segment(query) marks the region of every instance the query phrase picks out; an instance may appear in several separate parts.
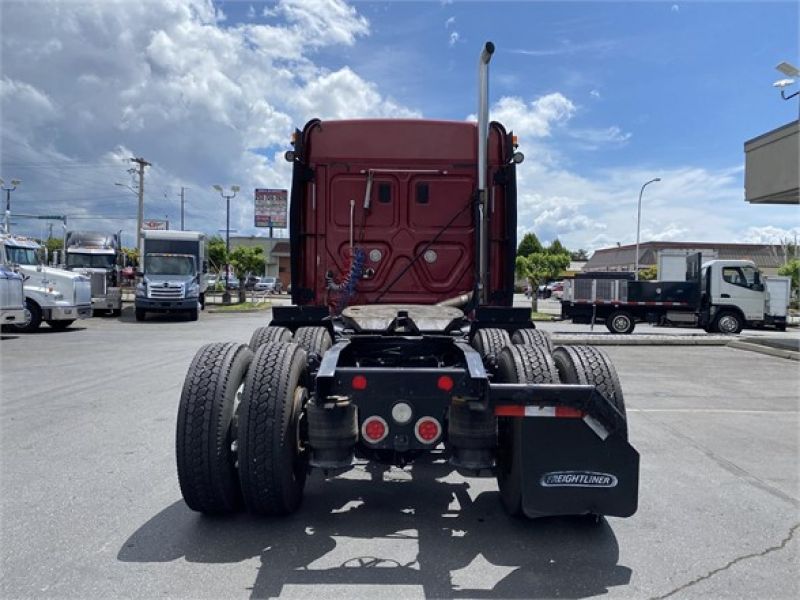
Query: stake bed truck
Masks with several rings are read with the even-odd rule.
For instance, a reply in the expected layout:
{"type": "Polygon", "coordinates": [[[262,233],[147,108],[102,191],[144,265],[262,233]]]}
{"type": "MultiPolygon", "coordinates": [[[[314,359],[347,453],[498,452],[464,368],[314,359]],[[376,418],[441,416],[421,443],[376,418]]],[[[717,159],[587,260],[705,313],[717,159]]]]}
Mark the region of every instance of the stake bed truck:
{"type": "Polygon", "coordinates": [[[709,332],[736,334],[746,327],[771,326],[783,331],[786,327],[790,288],[790,277],[764,277],[751,260],[714,260],[701,264],[701,255],[697,253],[686,257],[686,278],[681,281],[633,281],[633,274],[613,273],[587,273],[566,281],[562,304],[562,316],[577,323],[603,322],[612,333],[627,334],[634,330],[636,322],[643,321],[661,325],[671,324],[700,327],[709,332]]]}
{"type": "Polygon", "coordinates": [[[505,509],[514,515],[632,515],[637,509],[639,456],[629,443],[623,395],[614,367],[602,351],[589,347],[552,347],[549,337],[534,328],[528,309],[512,309],[517,222],[516,167],[522,160],[514,136],[498,123],[489,123],[486,78],[493,47],[489,42],[480,56],[481,100],[478,123],[411,120],[311,121],[294,135],[293,148],[285,155],[293,167],[290,216],[293,306],[275,307],[270,325],[255,330],[249,345],[214,342],[199,349],[186,375],[178,410],[176,450],[180,487],[188,507],[206,513],[231,512],[243,506],[258,514],[286,514],[298,509],[309,469],[335,474],[351,467],[355,457],[400,467],[437,448],[444,448],[452,467],[468,474],[496,476],[505,509]]]}

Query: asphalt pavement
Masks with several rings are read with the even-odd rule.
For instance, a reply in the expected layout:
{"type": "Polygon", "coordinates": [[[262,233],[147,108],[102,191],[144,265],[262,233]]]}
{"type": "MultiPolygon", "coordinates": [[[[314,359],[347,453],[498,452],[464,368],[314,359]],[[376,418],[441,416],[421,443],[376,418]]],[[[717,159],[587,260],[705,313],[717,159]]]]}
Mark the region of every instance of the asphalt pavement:
{"type": "Polygon", "coordinates": [[[406,470],[360,467],[334,479],[311,476],[301,511],[283,520],[242,515],[211,519],[191,512],[182,502],[175,473],[174,436],[178,398],[186,370],[198,346],[209,341],[247,341],[253,329],[267,322],[270,314],[202,314],[199,323],[158,316],[136,324],[128,308],[121,319],[94,318],[65,331],[3,336],[0,346],[0,509],[0,597],[107,598],[111,597],[242,598],[252,597],[323,598],[582,598],[600,595],[613,598],[794,598],[800,596],[798,575],[800,506],[798,475],[800,374],[796,362],[726,347],[605,347],[618,368],[628,408],[630,439],[641,455],[640,511],[629,519],[608,518],[598,524],[577,517],[524,521],[504,515],[493,479],[462,478],[437,456],[406,470]]]}

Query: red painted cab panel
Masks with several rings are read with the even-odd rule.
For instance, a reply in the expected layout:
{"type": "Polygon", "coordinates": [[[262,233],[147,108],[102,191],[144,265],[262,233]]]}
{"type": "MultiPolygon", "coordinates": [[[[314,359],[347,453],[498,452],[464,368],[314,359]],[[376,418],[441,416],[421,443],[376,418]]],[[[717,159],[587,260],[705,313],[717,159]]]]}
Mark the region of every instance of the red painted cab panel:
{"type": "MultiPolygon", "coordinates": [[[[476,280],[476,230],[477,144],[475,123],[413,120],[313,121],[296,133],[290,226],[292,249],[292,292],[294,304],[328,306],[338,311],[346,305],[384,303],[431,304],[473,291],[476,280]]],[[[513,292],[513,265],[516,242],[516,185],[511,138],[499,124],[490,126],[489,161],[490,235],[489,304],[510,306],[513,292]]]]}

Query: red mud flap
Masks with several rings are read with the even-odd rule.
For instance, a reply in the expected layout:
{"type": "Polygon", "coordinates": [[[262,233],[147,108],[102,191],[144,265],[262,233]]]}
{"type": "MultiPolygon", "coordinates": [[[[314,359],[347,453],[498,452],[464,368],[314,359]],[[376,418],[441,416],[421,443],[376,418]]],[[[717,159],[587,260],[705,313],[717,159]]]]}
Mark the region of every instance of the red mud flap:
{"type": "Polygon", "coordinates": [[[521,452],[522,476],[522,507],[525,514],[531,518],[539,516],[593,514],[626,517],[633,515],[637,511],[638,496],[639,454],[618,432],[603,439],[581,418],[521,418],[521,443],[515,447],[521,452]]]}

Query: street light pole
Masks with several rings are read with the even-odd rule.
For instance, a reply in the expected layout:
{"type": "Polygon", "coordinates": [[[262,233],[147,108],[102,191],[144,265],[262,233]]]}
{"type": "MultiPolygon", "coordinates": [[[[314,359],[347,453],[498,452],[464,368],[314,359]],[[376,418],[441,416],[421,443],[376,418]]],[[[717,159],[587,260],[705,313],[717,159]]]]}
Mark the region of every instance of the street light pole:
{"type": "MultiPolygon", "coordinates": [[[[226,263],[229,263],[230,249],[230,200],[235,197],[240,188],[238,185],[231,186],[231,194],[225,194],[224,189],[219,185],[214,184],[214,189],[218,191],[222,197],[226,199],[226,263]]],[[[231,298],[229,288],[229,275],[230,273],[229,264],[225,264],[225,290],[223,294],[223,304],[230,304],[231,298]]]]}
{"type": "Polygon", "coordinates": [[[637,220],[636,246],[635,249],[635,280],[638,281],[639,277],[639,255],[640,235],[641,213],[642,198],[643,192],[646,186],[652,183],[661,181],[661,178],[655,178],[643,184],[641,188],[638,201],[637,220]]]}
{"type": "Polygon", "coordinates": [[[15,179],[11,179],[11,187],[6,187],[3,180],[0,178],[0,188],[6,192],[6,204],[4,224],[4,229],[6,234],[10,233],[11,202],[11,192],[15,190],[18,185],[21,184],[21,180],[15,179]]]}

